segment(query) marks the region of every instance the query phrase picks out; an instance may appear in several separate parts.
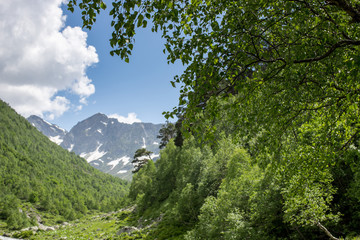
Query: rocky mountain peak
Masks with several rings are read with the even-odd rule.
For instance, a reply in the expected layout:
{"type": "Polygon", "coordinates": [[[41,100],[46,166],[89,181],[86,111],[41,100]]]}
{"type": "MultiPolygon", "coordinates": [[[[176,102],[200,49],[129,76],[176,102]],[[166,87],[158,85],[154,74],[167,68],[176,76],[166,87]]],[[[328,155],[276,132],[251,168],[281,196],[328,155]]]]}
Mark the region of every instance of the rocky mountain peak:
{"type": "Polygon", "coordinates": [[[32,115],[26,119],[41,132],[45,135],[49,137],[50,140],[58,144],[61,144],[63,140],[63,139],[67,133],[67,131],[54,124],[52,124],[35,115],[32,115]]]}
{"type": "MultiPolygon", "coordinates": [[[[106,114],[98,113],[84,120],[79,122],[68,132],[62,137],[60,146],[79,155],[84,158],[94,167],[116,176],[127,179],[131,178],[133,167],[131,163],[132,158],[136,150],[140,148],[146,148],[154,153],[152,157],[156,159],[159,153],[159,146],[157,136],[163,124],[141,123],[135,123],[131,124],[121,123],[115,118],[109,118],[106,114]]],[[[36,122],[42,120],[41,118],[27,118],[31,123],[47,136],[51,138],[48,131],[45,127],[39,128],[36,122]]],[[[54,125],[48,124],[47,127],[50,128],[54,125]]]]}

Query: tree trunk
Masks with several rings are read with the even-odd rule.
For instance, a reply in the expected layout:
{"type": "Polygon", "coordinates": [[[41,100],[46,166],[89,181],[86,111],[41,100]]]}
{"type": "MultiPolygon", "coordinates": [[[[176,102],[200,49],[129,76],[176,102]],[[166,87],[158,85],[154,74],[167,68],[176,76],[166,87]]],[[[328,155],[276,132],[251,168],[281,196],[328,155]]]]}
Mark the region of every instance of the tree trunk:
{"type": "Polygon", "coordinates": [[[330,237],[330,239],[335,240],[339,240],[339,239],[333,236],[320,222],[316,222],[316,224],[320,229],[326,233],[326,235],[330,237]]]}

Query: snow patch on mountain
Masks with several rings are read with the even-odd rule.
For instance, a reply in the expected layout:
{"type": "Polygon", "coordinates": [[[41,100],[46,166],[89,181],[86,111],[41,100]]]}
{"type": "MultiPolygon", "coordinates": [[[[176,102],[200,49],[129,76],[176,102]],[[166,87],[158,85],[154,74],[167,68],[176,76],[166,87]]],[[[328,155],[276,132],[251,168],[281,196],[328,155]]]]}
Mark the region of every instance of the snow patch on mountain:
{"type": "Polygon", "coordinates": [[[63,142],[63,138],[62,140],[61,136],[50,136],[49,139],[53,142],[59,145],[63,142]]]}
{"type": "Polygon", "coordinates": [[[66,130],[56,125],[55,126],[56,128],[64,132],[64,133],[68,132],[66,130]]]}
{"type": "Polygon", "coordinates": [[[144,132],[146,137],[148,137],[148,135],[145,129],[145,126],[142,124],[140,124],[144,132]]]}
{"type": "Polygon", "coordinates": [[[102,130],[101,129],[97,129],[97,133],[98,132],[103,135],[102,130]]]}
{"type": "Polygon", "coordinates": [[[124,164],[122,165],[126,165],[129,162],[130,158],[131,157],[126,156],[122,157],[118,159],[112,161],[106,164],[113,167],[109,170],[111,171],[112,170],[121,162],[124,164]]]}
{"type": "Polygon", "coordinates": [[[68,149],[69,152],[71,152],[74,147],[74,143],[73,145],[72,143],[68,149]]]}
{"type": "Polygon", "coordinates": [[[123,162],[124,167],[126,165],[130,162],[130,158],[131,157],[125,156],[120,159],[123,161],[123,162]]]}
{"type": "Polygon", "coordinates": [[[144,137],[141,139],[143,139],[143,143],[142,148],[146,148],[146,142],[144,137]]]}
{"type": "Polygon", "coordinates": [[[125,170],[121,170],[117,172],[118,174],[127,173],[129,171],[125,170]]]}
{"type": "Polygon", "coordinates": [[[114,169],[119,163],[121,160],[122,159],[117,159],[112,161],[106,164],[113,167],[111,168],[110,171],[114,169]]]}
{"type": "Polygon", "coordinates": [[[81,153],[80,156],[81,157],[85,158],[88,162],[93,162],[91,161],[97,160],[105,155],[108,152],[103,151],[99,151],[99,150],[102,145],[101,143],[96,149],[95,151],[87,153],[81,153]]]}
{"type": "Polygon", "coordinates": [[[159,143],[155,141],[152,143],[155,145],[159,145],[159,143]]]}
{"type": "Polygon", "coordinates": [[[51,123],[43,119],[42,120],[50,126],[53,125],[51,123]]]}

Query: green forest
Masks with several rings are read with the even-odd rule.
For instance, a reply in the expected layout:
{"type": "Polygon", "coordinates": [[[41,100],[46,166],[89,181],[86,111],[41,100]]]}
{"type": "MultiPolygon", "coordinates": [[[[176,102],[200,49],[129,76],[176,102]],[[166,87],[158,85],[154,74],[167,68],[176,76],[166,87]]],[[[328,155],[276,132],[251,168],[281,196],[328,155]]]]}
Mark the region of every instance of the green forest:
{"type": "Polygon", "coordinates": [[[84,28],[91,29],[101,11],[109,7],[114,31],[110,40],[111,54],[129,62],[135,43],[137,28],[150,28],[161,35],[166,41],[164,48],[169,64],[180,61],[187,69],[170,83],[180,88],[179,106],[163,114],[169,119],[176,117],[176,124],[168,122],[160,132],[162,150],[158,161],[144,161],[134,174],[131,184],[102,174],[88,166],[85,161],[49,142],[3,103],[1,107],[1,148],[0,217],[13,227],[18,227],[11,219],[27,219],[17,209],[25,202],[66,219],[75,219],[91,209],[106,211],[132,205],[131,210],[121,211],[116,218],[119,231],[106,239],[300,239],[360,239],[360,233],[360,32],[360,3],[356,0],[255,0],[251,1],[213,0],[111,0],[111,6],[100,0],[70,0],[68,4],[69,11],[77,7],[82,11],[84,28]],[[33,141],[35,137],[44,140],[33,141]]]}
{"type": "Polygon", "coordinates": [[[85,160],[66,150],[51,141],[34,127],[24,118],[19,115],[5,103],[0,99],[0,226],[11,230],[19,229],[38,224],[36,216],[43,216],[43,223],[50,225],[76,219],[92,211],[108,212],[118,209],[124,205],[124,198],[130,185],[126,181],[113,177],[91,167],[85,160]]]}

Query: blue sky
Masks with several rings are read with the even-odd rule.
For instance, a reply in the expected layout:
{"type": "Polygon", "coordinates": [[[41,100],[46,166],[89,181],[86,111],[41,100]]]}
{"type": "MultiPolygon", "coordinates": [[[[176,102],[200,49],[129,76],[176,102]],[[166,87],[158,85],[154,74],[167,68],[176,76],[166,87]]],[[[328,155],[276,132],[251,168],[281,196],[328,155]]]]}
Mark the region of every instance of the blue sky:
{"type": "MultiPolygon", "coordinates": [[[[88,69],[88,75],[95,85],[96,91],[89,99],[88,106],[84,106],[81,112],[75,114],[70,112],[59,118],[59,124],[67,118],[82,119],[98,112],[101,112],[109,115],[114,113],[124,116],[132,112],[136,113],[138,119],[144,122],[161,123],[166,122],[161,112],[170,110],[178,104],[179,90],[172,87],[170,82],[176,74],[181,74],[184,68],[180,63],[172,64],[167,64],[166,56],[163,51],[165,41],[161,38],[161,34],[151,32],[150,24],[146,29],[138,28],[135,39],[136,39],[133,52],[130,58],[130,63],[126,63],[117,56],[112,57],[109,53],[111,49],[109,42],[111,36],[112,30],[110,26],[111,17],[108,13],[110,10],[111,4],[107,1],[108,8],[98,16],[97,20],[91,31],[85,30],[88,34],[88,44],[93,45],[96,49],[99,56],[99,62],[95,66],[88,69]]],[[[72,13],[66,10],[66,6],[62,6],[64,12],[67,16],[66,24],[72,26],[82,26],[81,17],[78,11],[72,13]]]]}
{"type": "MultiPolygon", "coordinates": [[[[108,14],[109,9],[99,15],[92,31],[76,28],[82,25],[81,18],[78,10],[73,14],[67,10],[64,4],[60,5],[61,0],[33,0],[37,3],[26,0],[15,0],[8,7],[0,3],[0,22],[4,28],[0,31],[10,33],[0,38],[0,94],[0,98],[7,102],[17,111],[25,117],[32,114],[39,115],[47,120],[68,130],[78,122],[96,113],[100,112],[108,115],[115,114],[126,117],[131,113],[131,117],[143,122],[162,123],[166,121],[161,112],[170,110],[178,104],[179,89],[172,88],[170,82],[174,76],[181,73],[185,68],[179,63],[167,64],[166,56],[163,52],[164,41],[158,33],[152,33],[150,27],[146,29],[137,29],[136,38],[133,52],[130,58],[130,63],[126,63],[116,56],[112,57],[109,53],[111,49],[109,43],[112,30],[110,26],[111,18],[108,14]],[[22,8],[20,13],[6,14],[7,8],[17,9],[22,8]],[[11,48],[15,48],[6,59],[2,53],[11,48]],[[17,42],[22,43],[23,49],[17,49],[17,42]],[[12,39],[13,44],[7,43],[5,37],[12,39]],[[17,67],[19,71],[10,70],[17,67]],[[96,54],[93,48],[88,46],[93,46],[96,50],[96,54]],[[8,63],[1,65],[1,61],[8,63]]],[[[112,7],[108,1],[107,5],[112,7]]]]}

